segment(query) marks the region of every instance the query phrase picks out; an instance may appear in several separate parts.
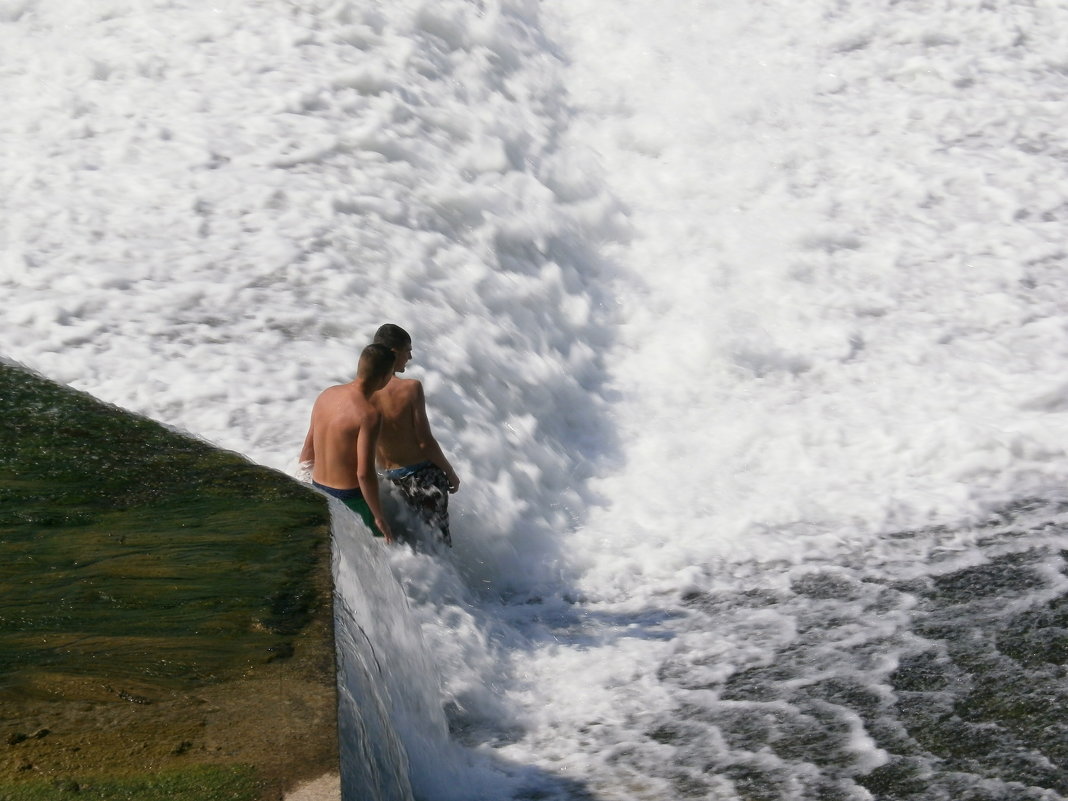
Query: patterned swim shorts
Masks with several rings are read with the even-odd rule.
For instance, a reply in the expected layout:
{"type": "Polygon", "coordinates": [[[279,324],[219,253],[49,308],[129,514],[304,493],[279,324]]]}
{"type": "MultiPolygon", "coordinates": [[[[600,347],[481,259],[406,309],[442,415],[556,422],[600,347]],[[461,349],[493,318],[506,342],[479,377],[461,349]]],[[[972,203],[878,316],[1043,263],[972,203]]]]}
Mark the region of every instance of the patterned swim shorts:
{"type": "Polygon", "coordinates": [[[418,465],[386,471],[385,475],[400,491],[407,502],[426,524],[439,531],[444,544],[451,547],[451,535],[449,527],[448,502],[449,493],[448,481],[443,470],[432,463],[426,462],[418,465]]]}

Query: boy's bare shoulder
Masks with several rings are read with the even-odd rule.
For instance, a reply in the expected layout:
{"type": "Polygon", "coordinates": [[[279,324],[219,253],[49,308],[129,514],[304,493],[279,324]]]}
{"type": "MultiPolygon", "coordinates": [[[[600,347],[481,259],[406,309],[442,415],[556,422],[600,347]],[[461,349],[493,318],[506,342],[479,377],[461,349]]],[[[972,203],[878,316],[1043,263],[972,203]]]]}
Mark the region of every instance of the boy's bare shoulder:
{"type": "Polygon", "coordinates": [[[314,403],[314,407],[322,407],[330,403],[335,400],[342,390],[342,386],[330,386],[320,392],[314,403]]]}
{"type": "Polygon", "coordinates": [[[345,393],[345,385],[333,385],[328,387],[321,392],[319,397],[329,397],[345,393]]]}
{"type": "Polygon", "coordinates": [[[360,425],[362,421],[377,422],[379,412],[372,403],[350,384],[331,386],[322,391],[313,406],[313,415],[318,415],[323,421],[330,420],[339,423],[343,421],[360,425]]]}
{"type": "Polygon", "coordinates": [[[390,389],[398,396],[408,398],[416,396],[422,391],[422,386],[420,381],[416,379],[402,379],[395,377],[390,384],[390,389]]]}

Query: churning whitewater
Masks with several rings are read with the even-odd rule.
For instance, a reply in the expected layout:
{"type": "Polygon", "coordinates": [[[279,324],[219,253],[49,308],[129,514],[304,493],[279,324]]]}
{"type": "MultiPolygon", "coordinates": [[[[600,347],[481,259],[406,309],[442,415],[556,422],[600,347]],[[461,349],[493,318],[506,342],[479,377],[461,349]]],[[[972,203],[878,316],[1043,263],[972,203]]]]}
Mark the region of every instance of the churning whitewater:
{"type": "Polygon", "coordinates": [[[598,2],[591,0],[257,0],[219,5],[180,0],[0,0],[0,80],[4,89],[0,356],[293,475],[315,394],[352,376],[358,352],[382,322],[402,324],[415,338],[410,375],[424,381],[433,429],[464,483],[452,502],[453,550],[386,548],[334,503],[345,798],[438,801],[1004,799],[1068,799],[1068,725],[1056,713],[1068,700],[1068,492],[1068,313],[1066,287],[1068,8],[1058,0],[899,2],[865,0],[598,2]]]}

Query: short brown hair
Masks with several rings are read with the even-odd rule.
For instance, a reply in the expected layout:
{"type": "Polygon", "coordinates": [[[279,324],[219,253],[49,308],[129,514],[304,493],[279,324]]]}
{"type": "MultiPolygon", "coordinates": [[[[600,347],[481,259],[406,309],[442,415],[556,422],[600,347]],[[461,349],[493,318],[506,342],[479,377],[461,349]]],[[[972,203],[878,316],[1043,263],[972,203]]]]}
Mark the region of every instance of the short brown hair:
{"type": "Polygon", "coordinates": [[[372,344],[365,347],[361,353],[358,364],[357,376],[362,379],[375,381],[392,374],[395,361],[395,353],[388,347],[381,344],[372,344]]]}
{"type": "Polygon", "coordinates": [[[402,328],[394,324],[386,323],[377,330],[372,343],[386,346],[392,349],[407,347],[411,345],[412,339],[410,335],[402,328]]]}

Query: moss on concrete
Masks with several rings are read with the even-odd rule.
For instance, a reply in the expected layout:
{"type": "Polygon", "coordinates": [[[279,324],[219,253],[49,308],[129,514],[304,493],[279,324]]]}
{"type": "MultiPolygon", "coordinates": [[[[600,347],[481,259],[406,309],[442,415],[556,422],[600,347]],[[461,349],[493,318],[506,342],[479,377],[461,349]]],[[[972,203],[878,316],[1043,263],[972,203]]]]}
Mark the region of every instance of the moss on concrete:
{"type": "Polygon", "coordinates": [[[297,782],[337,770],[336,715],[328,513],[322,498],[281,474],[8,365],[0,366],[0,801],[46,798],[119,798],[274,799],[297,782]]]}
{"type": "Polygon", "coordinates": [[[152,775],[126,776],[99,776],[81,783],[72,779],[33,780],[10,786],[0,791],[2,801],[54,801],[59,798],[81,801],[239,801],[256,801],[260,796],[260,790],[252,770],[246,767],[195,766],[187,769],[174,769],[152,775]]]}

